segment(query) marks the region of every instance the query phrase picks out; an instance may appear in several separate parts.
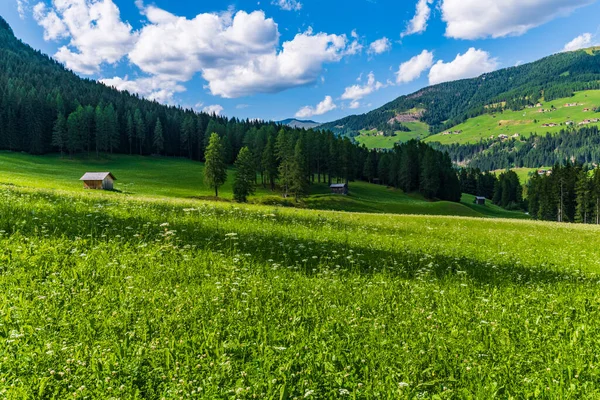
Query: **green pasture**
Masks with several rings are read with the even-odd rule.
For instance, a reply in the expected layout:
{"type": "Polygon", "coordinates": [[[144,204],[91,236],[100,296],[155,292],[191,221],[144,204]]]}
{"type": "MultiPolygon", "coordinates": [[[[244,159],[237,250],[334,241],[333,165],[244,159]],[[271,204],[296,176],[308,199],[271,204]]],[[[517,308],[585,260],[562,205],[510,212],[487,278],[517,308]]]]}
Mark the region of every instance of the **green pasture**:
{"type": "MultiPolygon", "coordinates": [[[[480,115],[450,129],[449,131],[463,130],[460,134],[444,135],[440,133],[427,137],[424,142],[439,142],[443,144],[478,142],[482,139],[487,141],[492,135],[497,141],[499,135],[503,134],[510,137],[517,133],[522,137],[527,137],[534,133],[538,134],[555,133],[567,128],[566,121],[573,121],[576,128],[578,123],[586,119],[600,118],[600,114],[592,111],[593,107],[600,107],[600,90],[590,90],[575,93],[573,97],[546,102],[542,101],[542,108],[549,111],[554,104],[555,111],[540,113],[538,107],[530,108],[520,111],[506,111],[502,113],[480,115]],[[545,127],[541,125],[550,123],[559,124],[555,127],[545,127]],[[577,103],[577,106],[565,107],[566,103],[577,103]],[[590,111],[582,111],[588,107],[590,111]]],[[[600,123],[593,123],[589,125],[597,125],[600,123]]]]}
{"type": "Polygon", "coordinates": [[[487,399],[498,398],[591,399],[600,397],[598,358],[600,350],[600,228],[589,226],[509,220],[437,216],[406,216],[306,210],[171,198],[121,197],[107,192],[81,193],[0,185],[0,396],[9,399],[186,399],[381,399],[487,399]]]}

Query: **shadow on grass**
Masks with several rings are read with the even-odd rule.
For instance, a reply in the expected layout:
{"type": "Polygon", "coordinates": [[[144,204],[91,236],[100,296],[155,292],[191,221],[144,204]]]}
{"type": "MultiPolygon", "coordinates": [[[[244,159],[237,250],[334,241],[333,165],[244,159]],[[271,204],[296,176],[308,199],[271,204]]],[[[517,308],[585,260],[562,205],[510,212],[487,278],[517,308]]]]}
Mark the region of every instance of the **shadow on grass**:
{"type": "Polygon", "coordinates": [[[144,218],[136,215],[122,216],[111,212],[107,206],[99,220],[90,219],[89,211],[96,205],[103,202],[86,200],[90,207],[80,211],[62,196],[32,194],[31,196],[48,203],[36,210],[22,207],[12,207],[10,203],[0,204],[0,229],[8,236],[18,234],[29,237],[86,238],[91,246],[107,241],[101,235],[121,234],[125,232],[143,232],[143,239],[130,236],[121,238],[123,245],[136,245],[143,241],[150,242],[162,239],[166,229],[176,231],[176,242],[179,247],[188,245],[200,250],[221,251],[224,255],[247,254],[247,258],[254,263],[271,266],[274,262],[312,276],[325,268],[336,268],[341,272],[368,274],[383,272],[409,279],[424,277],[443,279],[466,279],[485,285],[528,285],[534,283],[551,283],[559,281],[575,281],[580,282],[595,279],[592,275],[572,274],[557,270],[560,266],[533,268],[511,263],[486,262],[473,257],[432,254],[401,247],[401,236],[412,232],[395,225],[387,229],[383,226],[371,227],[383,235],[392,233],[399,238],[399,247],[392,251],[379,247],[379,243],[372,243],[360,239],[361,229],[365,230],[360,224],[316,216],[312,217],[294,215],[274,216],[272,222],[277,229],[272,230],[264,229],[264,219],[258,224],[260,214],[234,208],[214,208],[196,218],[177,218],[185,215],[184,210],[157,204],[147,204],[143,209],[156,211],[156,218],[170,220],[168,228],[157,228],[161,220],[144,218]],[[227,234],[232,230],[230,223],[247,224],[233,240],[227,234]],[[325,235],[328,228],[335,232],[346,232],[345,241],[337,233],[334,241],[325,235]],[[46,222],[47,231],[40,231],[40,221],[46,222]],[[327,228],[319,235],[310,235],[311,231],[323,229],[327,228]],[[148,222],[155,224],[149,229],[148,222]],[[103,227],[110,226],[110,232],[103,227]],[[69,218],[56,218],[65,215],[69,218]]]}

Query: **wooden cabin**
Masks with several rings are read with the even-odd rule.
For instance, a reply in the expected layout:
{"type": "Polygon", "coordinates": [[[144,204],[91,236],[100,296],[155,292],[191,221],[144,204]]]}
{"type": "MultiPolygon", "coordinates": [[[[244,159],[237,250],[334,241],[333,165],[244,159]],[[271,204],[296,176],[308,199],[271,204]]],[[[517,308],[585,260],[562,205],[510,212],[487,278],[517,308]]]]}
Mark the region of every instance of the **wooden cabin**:
{"type": "Polygon", "coordinates": [[[116,179],[112,173],[108,172],[86,172],[80,179],[80,181],[83,181],[84,189],[112,190],[114,189],[114,182],[116,179]]]}
{"type": "Polygon", "coordinates": [[[348,184],[344,183],[345,184],[334,184],[330,185],[330,187],[332,194],[336,194],[347,195],[348,193],[348,184]]]}
{"type": "Polygon", "coordinates": [[[485,205],[486,200],[485,197],[480,196],[476,196],[474,203],[480,205],[485,205]]]}

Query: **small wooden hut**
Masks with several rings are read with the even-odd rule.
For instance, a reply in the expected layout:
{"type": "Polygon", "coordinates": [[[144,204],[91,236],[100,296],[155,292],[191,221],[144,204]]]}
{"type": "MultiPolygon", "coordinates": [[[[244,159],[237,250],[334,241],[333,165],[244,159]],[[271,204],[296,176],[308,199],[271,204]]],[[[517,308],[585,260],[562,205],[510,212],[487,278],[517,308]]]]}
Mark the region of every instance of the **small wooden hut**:
{"type": "Polygon", "coordinates": [[[475,199],[474,203],[480,205],[485,205],[485,201],[486,201],[485,197],[479,196],[478,195],[475,199]]]}
{"type": "Polygon", "coordinates": [[[83,181],[84,189],[90,189],[113,190],[114,188],[114,182],[116,179],[112,173],[108,172],[86,172],[80,179],[80,181],[83,181]]]}
{"type": "Polygon", "coordinates": [[[342,184],[334,184],[330,185],[330,187],[332,194],[336,194],[347,195],[348,193],[348,184],[344,183],[342,184]]]}

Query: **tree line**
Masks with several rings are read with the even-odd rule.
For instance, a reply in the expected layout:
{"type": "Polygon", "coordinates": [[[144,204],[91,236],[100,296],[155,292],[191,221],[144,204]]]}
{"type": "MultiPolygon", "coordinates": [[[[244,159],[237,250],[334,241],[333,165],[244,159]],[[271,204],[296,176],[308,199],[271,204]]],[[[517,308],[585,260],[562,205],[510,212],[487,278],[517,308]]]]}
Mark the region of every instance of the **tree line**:
{"type": "Polygon", "coordinates": [[[492,172],[487,171],[483,172],[477,168],[466,167],[459,170],[459,179],[462,192],[476,196],[480,196],[490,200],[495,204],[509,210],[515,210],[524,209],[526,205],[523,198],[523,189],[516,173],[510,170],[500,173],[499,176],[492,172]]]}
{"type": "Polygon", "coordinates": [[[512,168],[537,168],[541,166],[547,166],[568,161],[589,165],[600,163],[600,132],[598,126],[588,126],[577,129],[573,128],[563,129],[555,134],[538,135],[534,134],[526,138],[522,137],[518,139],[507,139],[502,141],[488,140],[483,140],[477,143],[442,145],[438,143],[429,143],[436,149],[448,152],[453,162],[460,164],[467,163],[472,167],[484,170],[492,170],[512,168]]]}
{"type": "Polygon", "coordinates": [[[535,219],[551,221],[589,223],[600,224],[600,171],[598,167],[592,170],[578,163],[565,162],[567,163],[554,165],[551,173],[542,175],[536,174],[531,178],[527,186],[527,191],[530,215],[535,219]]]}
{"type": "Polygon", "coordinates": [[[390,151],[370,151],[364,163],[363,172],[364,178],[370,182],[375,182],[399,188],[408,193],[413,192],[418,192],[428,199],[438,199],[459,202],[461,195],[460,183],[455,169],[447,153],[436,150],[424,143],[413,140],[397,145],[390,151]]]}

